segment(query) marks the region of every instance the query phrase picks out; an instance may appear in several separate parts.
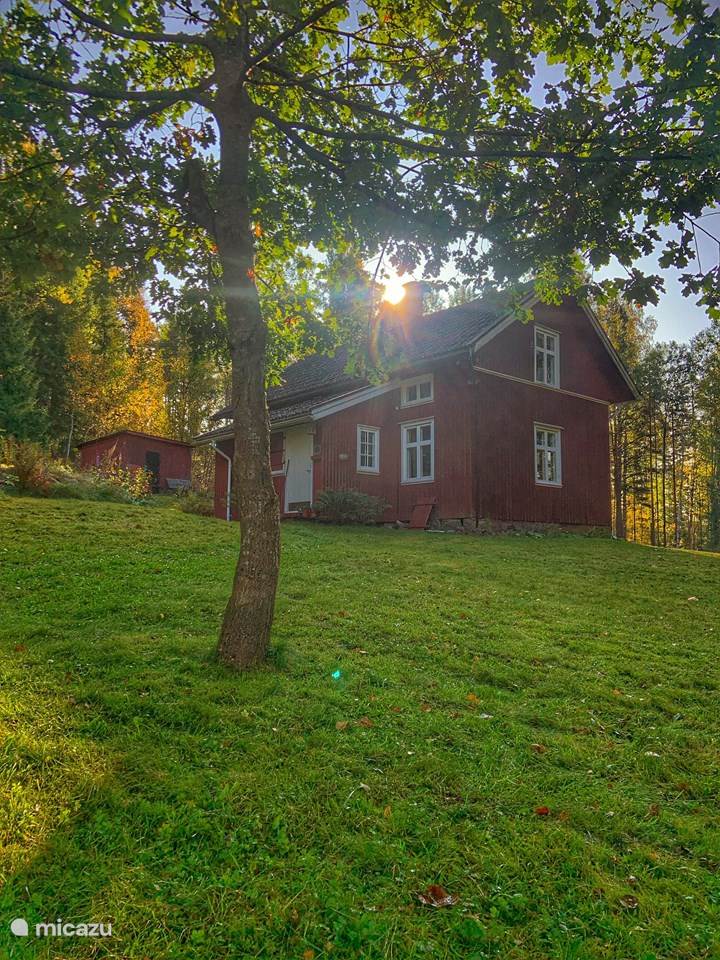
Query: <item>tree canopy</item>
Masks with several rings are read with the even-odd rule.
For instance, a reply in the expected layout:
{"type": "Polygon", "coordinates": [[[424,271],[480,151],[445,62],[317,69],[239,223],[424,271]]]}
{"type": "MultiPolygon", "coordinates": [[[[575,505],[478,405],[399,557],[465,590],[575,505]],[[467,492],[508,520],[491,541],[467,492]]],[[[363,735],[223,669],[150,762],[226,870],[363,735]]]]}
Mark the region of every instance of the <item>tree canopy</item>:
{"type": "Polygon", "coordinates": [[[364,256],[382,247],[399,270],[425,263],[429,275],[450,264],[474,280],[512,281],[532,271],[550,288],[566,282],[578,252],[595,268],[616,257],[627,272],[615,286],[633,301],[653,301],[663,279],[641,275],[633,261],[663,246],[661,265],[683,269],[685,289],[717,307],[717,261],[692,265],[702,211],[717,201],[719,36],[718,13],[696,0],[667,4],[565,3],[364,3],[234,2],[172,3],[51,0],[50,4],[17,3],[6,16],[0,59],[3,82],[3,143],[6,159],[2,209],[5,239],[31,240],[32,260],[55,228],[84,248],[99,222],[115,226],[116,259],[151,270],[160,263],[170,272],[201,271],[207,281],[213,272],[215,216],[224,191],[218,118],[228,97],[240,99],[253,129],[248,183],[258,276],[272,286],[275,269],[306,249],[327,253],[340,241],[364,256]],[[532,90],[540,62],[555,68],[543,91],[532,90]]]}

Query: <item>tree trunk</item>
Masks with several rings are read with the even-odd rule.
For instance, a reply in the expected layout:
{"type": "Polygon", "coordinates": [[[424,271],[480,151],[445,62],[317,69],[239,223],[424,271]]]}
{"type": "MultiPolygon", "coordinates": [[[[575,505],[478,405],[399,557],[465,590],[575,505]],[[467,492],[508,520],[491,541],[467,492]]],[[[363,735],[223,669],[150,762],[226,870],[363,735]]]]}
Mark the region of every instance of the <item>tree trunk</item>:
{"type": "Polygon", "coordinates": [[[620,408],[615,408],[612,419],[612,449],[613,495],[614,517],[614,531],[616,539],[626,539],[626,525],[624,495],[623,457],[624,433],[622,418],[624,414],[620,408]]]}
{"type": "Polygon", "coordinates": [[[280,547],[278,502],[272,481],[270,461],[269,423],[265,389],[265,358],[267,331],[261,315],[254,275],[254,250],[248,186],[248,171],[252,120],[250,103],[242,88],[234,83],[219,93],[217,114],[220,131],[220,163],[218,209],[215,215],[215,233],[223,271],[223,280],[232,362],[232,402],[235,445],[232,476],[235,503],[239,512],[241,544],[232,592],[225,611],[218,647],[219,660],[236,669],[246,669],[263,661],[268,650],[278,576],[280,547]]]}

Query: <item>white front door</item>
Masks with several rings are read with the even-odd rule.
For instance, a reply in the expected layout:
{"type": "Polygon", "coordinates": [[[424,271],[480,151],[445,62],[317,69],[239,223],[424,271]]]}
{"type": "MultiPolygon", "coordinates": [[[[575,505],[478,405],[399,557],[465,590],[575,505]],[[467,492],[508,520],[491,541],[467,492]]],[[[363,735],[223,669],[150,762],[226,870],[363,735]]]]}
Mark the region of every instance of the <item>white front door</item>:
{"type": "Polygon", "coordinates": [[[310,505],[312,501],[312,470],[313,436],[310,423],[288,428],[285,432],[285,454],[286,472],[285,495],[285,512],[289,513],[310,505]]]}

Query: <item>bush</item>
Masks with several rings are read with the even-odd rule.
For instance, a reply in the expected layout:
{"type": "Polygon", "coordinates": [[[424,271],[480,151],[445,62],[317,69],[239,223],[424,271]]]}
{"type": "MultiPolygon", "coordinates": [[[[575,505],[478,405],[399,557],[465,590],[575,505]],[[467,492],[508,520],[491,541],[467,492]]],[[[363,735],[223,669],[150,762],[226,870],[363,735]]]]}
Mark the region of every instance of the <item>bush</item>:
{"type": "Polygon", "coordinates": [[[384,499],[366,494],[353,490],[327,490],[318,495],[317,499],[313,506],[316,518],[322,521],[341,524],[346,523],[371,524],[380,522],[386,509],[390,506],[384,499]]]}
{"type": "Polygon", "coordinates": [[[53,498],[62,498],[97,501],[107,501],[127,503],[135,502],[130,494],[123,487],[92,472],[82,473],[67,469],[59,472],[49,491],[49,496],[53,498]]]}
{"type": "Polygon", "coordinates": [[[214,514],[214,504],[213,497],[209,494],[204,492],[193,490],[187,490],[183,491],[179,491],[177,495],[179,508],[186,513],[212,517],[214,514]]]}
{"type": "Polygon", "coordinates": [[[103,463],[99,468],[84,472],[78,471],[63,461],[52,460],[45,449],[36,443],[9,438],[2,441],[0,447],[0,484],[14,492],[61,498],[139,503],[146,501],[150,492],[150,476],[144,469],[133,467],[124,467],[116,461],[103,463]]]}
{"type": "Polygon", "coordinates": [[[150,473],[143,468],[134,466],[124,466],[118,459],[107,455],[98,467],[92,470],[100,483],[107,483],[117,488],[123,492],[129,502],[139,503],[144,502],[149,498],[152,490],[152,478],[150,473]]]}
{"type": "Polygon", "coordinates": [[[49,457],[45,449],[38,443],[8,438],[2,441],[2,450],[0,450],[0,460],[4,466],[8,484],[18,492],[47,495],[52,482],[49,457]]]}

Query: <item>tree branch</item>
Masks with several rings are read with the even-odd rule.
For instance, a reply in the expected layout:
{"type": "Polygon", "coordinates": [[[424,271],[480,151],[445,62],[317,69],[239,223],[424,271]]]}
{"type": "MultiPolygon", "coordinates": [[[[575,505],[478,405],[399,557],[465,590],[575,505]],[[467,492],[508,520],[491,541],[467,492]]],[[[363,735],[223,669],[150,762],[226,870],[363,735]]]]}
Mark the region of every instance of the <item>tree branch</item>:
{"type": "MultiPolygon", "coordinates": [[[[348,143],[366,142],[392,144],[412,152],[458,160],[471,160],[518,159],[562,161],[584,164],[611,163],[637,163],[693,160],[692,154],[670,154],[636,153],[629,155],[611,153],[588,155],[569,151],[547,150],[533,150],[517,148],[493,149],[459,149],[443,145],[411,140],[387,131],[361,131],[328,129],[301,121],[285,121],[266,108],[256,107],[257,113],[281,128],[289,127],[331,140],[335,139],[348,143]]],[[[452,131],[444,131],[444,137],[452,139],[452,131]]]]}
{"type": "Polygon", "coordinates": [[[83,22],[113,36],[126,39],[147,41],[153,43],[160,43],[184,45],[199,45],[212,49],[213,45],[212,41],[204,34],[173,33],[171,34],[140,30],[130,30],[123,28],[117,28],[103,20],[82,10],[69,0],[58,0],[61,6],[83,22]]]}
{"type": "Polygon", "coordinates": [[[49,76],[33,69],[7,59],[0,59],[0,73],[37,83],[48,88],[89,97],[98,100],[105,100],[118,102],[133,101],[174,103],[181,99],[185,99],[207,107],[207,100],[202,95],[212,81],[211,77],[201,85],[181,90],[133,90],[99,87],[83,83],[78,83],[49,76]]]}
{"type": "Polygon", "coordinates": [[[205,229],[211,237],[216,238],[215,212],[211,205],[205,188],[204,171],[201,161],[197,158],[191,158],[185,163],[181,181],[176,193],[176,200],[185,205],[189,216],[197,225],[205,229]]]}
{"type": "MultiPolygon", "coordinates": [[[[99,121],[100,129],[109,130],[129,131],[141,123],[175,104],[183,101],[185,91],[179,91],[177,97],[169,99],[163,102],[152,102],[125,117],[110,118],[99,121]]],[[[210,108],[210,100],[201,105],[210,108]]]]}
{"type": "Polygon", "coordinates": [[[401,125],[408,129],[432,135],[448,136],[449,131],[444,131],[437,128],[428,127],[406,120],[399,115],[342,95],[335,92],[322,89],[309,82],[286,71],[274,64],[267,64],[263,68],[304,89],[312,95],[366,114],[401,125]]]}
{"type": "Polygon", "coordinates": [[[345,6],[345,0],[330,0],[293,26],[280,33],[275,37],[246,63],[246,73],[258,65],[282,46],[285,41],[300,33],[337,7],[345,6]]]}

